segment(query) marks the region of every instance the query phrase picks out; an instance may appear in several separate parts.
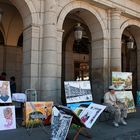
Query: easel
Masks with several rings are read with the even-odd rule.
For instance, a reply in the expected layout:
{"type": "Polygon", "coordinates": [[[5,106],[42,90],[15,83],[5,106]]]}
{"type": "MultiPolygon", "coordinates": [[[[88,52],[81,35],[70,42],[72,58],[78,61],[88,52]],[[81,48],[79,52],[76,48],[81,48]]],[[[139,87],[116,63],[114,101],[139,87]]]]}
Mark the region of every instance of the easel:
{"type": "Polygon", "coordinates": [[[83,135],[85,137],[90,138],[88,139],[92,138],[91,134],[88,133],[84,127],[79,127],[79,129],[77,129],[77,131],[75,135],[74,136],[73,140],[77,140],[77,139],[79,135],[83,135]]]}
{"type": "Polygon", "coordinates": [[[67,114],[73,116],[73,118],[71,124],[71,125],[74,124],[80,127],[76,129],[76,132],[73,138],[73,140],[77,140],[78,136],[81,135],[82,135],[88,138],[92,138],[92,136],[86,131],[86,127],[80,119],[73,111],[66,107],[60,105],[55,107],[58,108],[60,110],[61,110],[67,114]]]}
{"type": "MultiPolygon", "coordinates": [[[[39,122],[38,126],[47,134],[47,132],[44,125],[44,122],[43,122],[46,116],[42,115],[44,114],[39,114],[34,105],[31,101],[30,104],[34,112],[35,113],[31,115],[29,121],[32,120],[34,121],[32,122],[35,122],[36,118],[37,120],[38,118],[39,122]]],[[[28,125],[27,123],[26,128],[28,135],[31,135],[34,125],[34,123],[33,123],[29,124],[28,125]]]]}

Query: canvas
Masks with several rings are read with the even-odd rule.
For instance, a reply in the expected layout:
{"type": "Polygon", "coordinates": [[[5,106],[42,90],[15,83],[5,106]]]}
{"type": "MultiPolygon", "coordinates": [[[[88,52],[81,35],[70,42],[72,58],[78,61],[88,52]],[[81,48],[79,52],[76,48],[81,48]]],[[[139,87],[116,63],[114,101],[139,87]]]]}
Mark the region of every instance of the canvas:
{"type": "Polygon", "coordinates": [[[11,103],[12,102],[11,97],[10,85],[9,81],[0,81],[0,103],[11,103]]]}
{"type": "Polygon", "coordinates": [[[116,91],[115,93],[119,101],[120,101],[125,104],[128,108],[128,113],[133,112],[137,111],[136,110],[133,97],[132,92],[133,91],[116,91]]]}
{"type": "Polygon", "coordinates": [[[16,129],[16,125],[15,110],[15,106],[0,106],[0,130],[5,130],[16,129]]]}
{"type": "Polygon", "coordinates": [[[67,105],[69,103],[81,102],[88,101],[92,101],[92,97],[91,90],[90,81],[66,81],[64,82],[65,90],[66,101],[67,105]]]}
{"type": "Polygon", "coordinates": [[[49,123],[50,123],[52,109],[53,103],[52,101],[47,101],[49,102],[27,102],[25,103],[24,116],[24,121],[27,127],[27,125],[32,125],[32,123],[37,124],[39,123],[39,120],[37,119],[31,119],[37,116],[34,115],[38,115],[40,119],[44,120],[44,123],[48,124],[49,123]]]}
{"type": "Polygon", "coordinates": [[[52,131],[51,136],[51,140],[65,140],[69,130],[70,125],[72,120],[72,116],[65,114],[61,113],[56,107],[53,107],[52,115],[51,128],[52,131]]]}
{"type": "Polygon", "coordinates": [[[79,116],[81,112],[85,110],[92,102],[79,102],[81,103],[77,103],[67,104],[67,108],[68,107],[76,113],[76,115],[78,115],[79,116]]]}
{"type": "Polygon", "coordinates": [[[99,116],[103,111],[103,110],[107,107],[99,104],[93,103],[92,103],[83,111],[81,112],[83,113],[80,113],[79,117],[83,123],[84,123],[87,128],[91,128],[99,116]]]}
{"type": "Polygon", "coordinates": [[[115,90],[127,90],[125,89],[129,90],[127,89],[132,89],[132,73],[130,72],[112,72],[112,85],[114,86],[115,90]]]}

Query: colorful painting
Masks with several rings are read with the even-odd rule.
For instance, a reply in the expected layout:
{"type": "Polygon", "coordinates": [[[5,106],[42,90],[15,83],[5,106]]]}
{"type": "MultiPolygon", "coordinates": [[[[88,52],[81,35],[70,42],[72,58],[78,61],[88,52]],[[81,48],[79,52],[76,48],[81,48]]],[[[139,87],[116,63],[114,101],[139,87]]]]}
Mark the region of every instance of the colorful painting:
{"type": "Polygon", "coordinates": [[[77,103],[67,104],[67,108],[68,107],[75,112],[77,116],[79,116],[92,102],[79,102],[81,103],[77,103]]]}
{"type": "Polygon", "coordinates": [[[83,113],[80,113],[79,117],[83,123],[84,123],[87,128],[91,128],[99,116],[103,111],[103,110],[107,107],[99,104],[92,103],[83,111],[81,112],[83,113]]]}
{"type": "Polygon", "coordinates": [[[0,130],[5,130],[16,129],[16,125],[15,112],[15,106],[0,106],[0,130]]]}
{"type": "Polygon", "coordinates": [[[114,86],[115,90],[127,90],[125,89],[129,90],[127,89],[132,89],[132,73],[128,72],[112,72],[112,85],[114,86]]]}
{"type": "Polygon", "coordinates": [[[12,102],[11,97],[10,85],[9,81],[0,81],[0,103],[11,103],[12,102]]]}
{"type": "Polygon", "coordinates": [[[51,140],[65,140],[69,130],[70,125],[72,120],[72,116],[65,114],[60,113],[60,111],[55,107],[53,107],[52,115],[51,124],[51,129],[52,131],[51,136],[51,140]]]}
{"type": "Polygon", "coordinates": [[[92,101],[92,97],[91,90],[90,81],[65,81],[64,83],[65,89],[66,103],[70,103],[81,102],[88,101],[92,101]]]}
{"type": "Polygon", "coordinates": [[[132,92],[133,91],[116,91],[115,93],[119,101],[125,104],[128,108],[128,113],[135,112],[136,112],[136,110],[133,97],[132,92]]]}
{"type": "Polygon", "coordinates": [[[50,122],[52,109],[53,103],[52,101],[48,102],[26,102],[25,104],[24,117],[24,121],[27,127],[28,126],[32,125],[33,122],[35,125],[40,123],[40,120],[43,120],[44,122],[44,124],[49,124],[50,122]],[[37,119],[38,118],[40,119],[37,119]]]}

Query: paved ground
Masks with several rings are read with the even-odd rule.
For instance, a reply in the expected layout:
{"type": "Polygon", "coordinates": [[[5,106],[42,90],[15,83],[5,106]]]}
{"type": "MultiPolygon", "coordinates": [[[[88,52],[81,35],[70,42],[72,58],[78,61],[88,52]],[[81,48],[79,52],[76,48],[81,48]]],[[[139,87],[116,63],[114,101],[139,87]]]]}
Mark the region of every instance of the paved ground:
{"type": "MultiPolygon", "coordinates": [[[[132,113],[128,115],[128,120],[127,118],[128,125],[126,126],[121,125],[119,128],[114,128],[116,127],[112,126],[112,121],[110,120],[106,122],[107,121],[104,121],[102,122],[98,120],[96,124],[92,127],[92,129],[87,130],[92,136],[91,140],[140,140],[140,108],[137,108],[137,112],[136,113],[132,113]]],[[[2,131],[0,131],[0,140],[38,140],[49,140],[50,138],[50,126],[46,126],[47,135],[41,128],[34,128],[31,135],[29,136],[25,128],[23,127],[18,128],[14,130],[2,131]]],[[[68,139],[71,140],[73,136],[75,131],[72,129],[71,129],[68,136],[68,139]]],[[[89,139],[85,137],[80,135],[78,138],[78,140],[87,140],[89,139]]]]}

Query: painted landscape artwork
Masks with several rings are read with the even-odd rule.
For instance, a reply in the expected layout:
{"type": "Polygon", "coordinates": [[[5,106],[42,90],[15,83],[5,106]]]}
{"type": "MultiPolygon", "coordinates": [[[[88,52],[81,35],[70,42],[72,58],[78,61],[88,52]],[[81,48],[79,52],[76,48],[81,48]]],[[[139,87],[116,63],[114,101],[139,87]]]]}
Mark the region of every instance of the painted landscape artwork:
{"type": "Polygon", "coordinates": [[[15,110],[15,106],[0,106],[0,130],[5,130],[16,129],[16,125],[15,110]]]}
{"type": "Polygon", "coordinates": [[[28,124],[28,126],[32,124],[32,123],[37,124],[39,123],[37,119],[35,120],[31,118],[33,118],[37,116],[38,114],[39,118],[43,117],[42,118],[46,124],[50,123],[51,116],[53,103],[52,101],[48,102],[50,101],[47,102],[27,102],[26,101],[25,106],[24,121],[27,127],[28,124]]]}
{"type": "Polygon", "coordinates": [[[114,86],[115,90],[127,90],[132,89],[132,73],[128,72],[112,72],[112,85],[114,86]]]}
{"type": "Polygon", "coordinates": [[[0,103],[11,103],[12,102],[11,97],[10,85],[9,81],[0,81],[0,103]]]}
{"type": "Polygon", "coordinates": [[[119,101],[120,101],[125,104],[128,108],[128,113],[135,112],[136,112],[136,110],[133,97],[132,92],[133,91],[116,91],[115,93],[119,101]]]}
{"type": "Polygon", "coordinates": [[[66,103],[70,103],[81,102],[88,101],[92,101],[92,97],[91,90],[90,81],[65,81],[64,83],[65,89],[66,103]]]}
{"type": "Polygon", "coordinates": [[[52,133],[51,134],[51,140],[65,140],[69,130],[70,125],[72,120],[72,116],[65,114],[60,113],[60,111],[55,107],[53,107],[52,115],[51,126],[52,133]]]}

